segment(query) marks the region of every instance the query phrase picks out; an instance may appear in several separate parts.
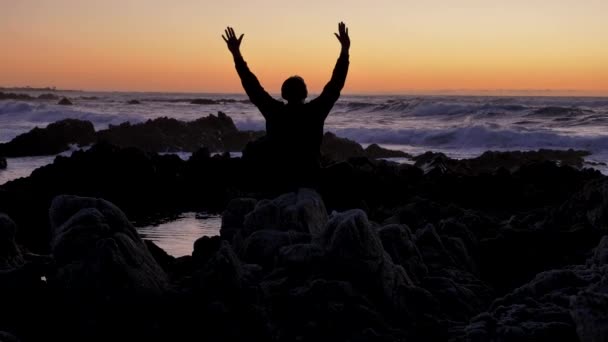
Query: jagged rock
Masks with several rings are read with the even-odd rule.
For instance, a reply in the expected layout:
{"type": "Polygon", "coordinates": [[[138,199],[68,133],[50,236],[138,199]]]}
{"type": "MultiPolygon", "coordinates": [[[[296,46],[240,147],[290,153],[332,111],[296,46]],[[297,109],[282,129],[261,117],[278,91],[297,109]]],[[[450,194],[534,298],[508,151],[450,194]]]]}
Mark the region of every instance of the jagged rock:
{"type": "Polygon", "coordinates": [[[361,157],[365,156],[365,152],[362,146],[354,141],[336,136],[333,132],[326,132],[323,137],[321,148],[321,153],[327,157],[333,160],[339,161],[354,157],[361,157]]]}
{"type": "Polygon", "coordinates": [[[6,158],[2,157],[0,157],[0,170],[8,168],[7,167],[7,162],[6,158]]]}
{"type": "Polygon", "coordinates": [[[427,275],[428,271],[421,254],[416,245],[409,227],[403,225],[392,224],[379,228],[378,233],[384,249],[391,257],[392,261],[402,266],[415,283],[419,284],[422,279],[427,275]]]}
{"type": "Polygon", "coordinates": [[[58,102],[58,105],[73,105],[73,104],[68,98],[64,97],[58,102]]]}
{"type": "Polygon", "coordinates": [[[244,242],[242,254],[242,258],[245,262],[257,264],[267,268],[274,266],[276,258],[280,248],[299,243],[310,242],[310,234],[292,231],[260,230],[251,234],[244,242]]]}
{"type": "Polygon", "coordinates": [[[1,331],[0,332],[0,342],[19,342],[20,340],[15,336],[7,332],[1,331]]]}
{"type": "Polygon", "coordinates": [[[570,166],[581,169],[584,163],[584,157],[591,153],[587,151],[573,150],[551,150],[541,149],[536,151],[510,151],[506,152],[492,151],[486,151],[481,156],[473,158],[457,160],[448,157],[442,153],[429,152],[413,157],[415,161],[415,165],[421,168],[427,172],[434,170],[443,173],[451,173],[469,175],[478,175],[484,173],[496,172],[502,169],[512,172],[516,171],[524,166],[538,163],[551,162],[570,166]]]}
{"type": "Polygon", "coordinates": [[[608,312],[605,311],[608,306],[608,295],[605,293],[601,293],[593,291],[582,291],[571,298],[570,304],[572,317],[576,325],[576,330],[580,341],[601,342],[608,341],[608,312]]]}
{"type": "Polygon", "coordinates": [[[22,266],[25,262],[23,255],[19,247],[15,241],[15,237],[17,228],[15,224],[7,215],[0,213],[0,271],[14,269],[22,266]]]}
{"type": "Polygon", "coordinates": [[[236,198],[229,201],[222,215],[222,222],[220,232],[220,236],[224,239],[231,241],[236,233],[243,228],[246,215],[253,211],[258,201],[252,198],[236,198]]]}
{"type": "Polygon", "coordinates": [[[141,123],[133,124],[128,122],[117,125],[110,125],[108,129],[97,131],[98,140],[106,142],[123,147],[136,147],[145,151],[154,152],[193,152],[205,146],[210,152],[241,151],[248,142],[262,134],[257,132],[239,131],[230,117],[220,111],[217,115],[211,115],[187,122],[165,117],[158,118],[141,123]]]}
{"type": "Polygon", "coordinates": [[[194,284],[193,291],[213,300],[217,300],[228,299],[232,300],[237,299],[236,297],[241,295],[243,290],[246,285],[246,276],[247,270],[237,256],[229,244],[225,241],[221,241],[219,249],[205,264],[202,268],[193,275],[194,284]]]}
{"type": "Polygon", "coordinates": [[[551,220],[550,224],[557,226],[589,226],[604,232],[608,231],[608,180],[602,178],[589,183],[556,210],[551,220]]]}
{"type": "Polygon", "coordinates": [[[297,192],[288,193],[280,196],[272,200],[263,200],[257,203],[254,210],[245,216],[242,236],[245,237],[256,231],[264,229],[286,231],[292,230],[307,233],[312,235],[313,239],[320,235],[327,221],[327,214],[324,203],[320,196],[315,191],[301,187],[297,192]]]}
{"type": "Polygon", "coordinates": [[[51,245],[56,264],[56,270],[49,278],[49,284],[62,291],[69,291],[71,296],[79,294],[101,298],[105,296],[114,297],[152,295],[160,294],[167,289],[167,276],[150,253],[145,244],[122,211],[106,200],[64,195],[54,198],[49,213],[53,237],[51,245]]]}
{"type": "Polygon", "coordinates": [[[220,237],[216,236],[211,237],[203,236],[195,241],[193,248],[192,257],[196,265],[201,266],[205,264],[219,249],[221,245],[221,241],[220,237]]]}
{"type": "Polygon", "coordinates": [[[594,252],[593,257],[588,261],[591,263],[599,266],[608,264],[608,236],[604,236],[596,248],[594,252]]]}
{"type": "Polygon", "coordinates": [[[458,265],[444,244],[442,239],[437,232],[433,225],[429,224],[423,228],[416,231],[415,242],[421,252],[423,259],[428,267],[434,267],[439,268],[447,266],[454,266],[458,265]]]}
{"type": "Polygon", "coordinates": [[[26,101],[35,99],[32,96],[25,94],[8,93],[0,92],[0,100],[22,100],[26,101]]]}
{"type": "Polygon", "coordinates": [[[170,255],[164,250],[152,241],[150,240],[143,240],[148,250],[153,257],[156,262],[160,265],[165,272],[169,271],[175,262],[176,258],[170,255]]]}
{"type": "Polygon", "coordinates": [[[372,229],[365,213],[361,210],[350,210],[333,216],[328,223],[319,240],[321,246],[323,247],[334,272],[371,291],[378,291],[385,299],[397,306],[403,305],[400,291],[404,287],[411,287],[413,283],[403,268],[393,263],[388,254],[384,251],[381,241],[376,232],[372,229]]]}
{"type": "Polygon", "coordinates": [[[370,144],[365,150],[365,156],[371,159],[390,158],[409,158],[413,157],[410,154],[400,151],[383,148],[376,144],[370,144]]]}
{"type": "Polygon", "coordinates": [[[280,248],[277,257],[277,267],[281,267],[294,270],[299,270],[309,268],[313,268],[321,262],[325,254],[322,248],[316,244],[292,244],[280,248]]]}
{"type": "Polygon", "coordinates": [[[41,129],[36,127],[28,132],[20,135],[16,137],[7,143],[0,144],[0,155],[8,157],[16,157],[46,155],[51,155],[60,153],[69,149],[71,144],[82,146],[90,144],[95,141],[95,131],[91,122],[74,119],[65,119],[50,124],[45,128],[41,129]]]}

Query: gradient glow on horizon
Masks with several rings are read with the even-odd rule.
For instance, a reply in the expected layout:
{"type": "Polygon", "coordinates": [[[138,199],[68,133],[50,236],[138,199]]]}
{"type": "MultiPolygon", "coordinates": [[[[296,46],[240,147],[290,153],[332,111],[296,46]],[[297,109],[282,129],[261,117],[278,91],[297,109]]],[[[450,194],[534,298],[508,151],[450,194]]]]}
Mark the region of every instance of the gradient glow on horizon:
{"type": "Polygon", "coordinates": [[[351,67],[345,93],[428,93],[458,91],[483,93],[498,90],[547,90],[555,94],[608,95],[608,1],[604,0],[420,1],[394,0],[358,1],[288,1],[268,0],[248,1],[90,0],[0,0],[0,86],[55,86],[59,88],[93,90],[199,92],[243,92],[229,52],[220,36],[227,25],[233,26],[238,34],[245,33],[241,50],[248,64],[268,91],[277,94],[284,79],[295,74],[305,77],[311,93],[319,92],[329,78],[339,52],[339,43],[333,35],[340,20],[349,26],[351,38],[351,67]]]}

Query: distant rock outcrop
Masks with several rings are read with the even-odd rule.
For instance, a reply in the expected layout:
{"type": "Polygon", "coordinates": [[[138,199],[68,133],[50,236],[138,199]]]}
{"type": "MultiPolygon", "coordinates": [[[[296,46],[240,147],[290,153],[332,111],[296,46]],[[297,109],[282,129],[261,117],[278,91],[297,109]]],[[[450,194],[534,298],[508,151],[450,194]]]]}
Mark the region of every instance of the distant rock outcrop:
{"type": "Polygon", "coordinates": [[[333,132],[326,132],[323,137],[321,148],[321,154],[333,161],[342,161],[350,158],[365,157],[373,159],[388,158],[411,158],[411,155],[401,151],[391,150],[383,148],[376,144],[373,144],[364,149],[359,143],[349,139],[336,136],[333,132]]]}
{"type": "Polygon", "coordinates": [[[95,141],[95,131],[93,126],[90,122],[73,119],[66,119],[49,124],[46,128],[35,128],[28,132],[20,135],[7,143],[0,144],[0,155],[8,157],[14,157],[44,155],[50,155],[57,154],[69,149],[71,144],[82,146],[89,145],[95,141]]]}
{"type": "Polygon", "coordinates": [[[70,101],[67,97],[63,97],[58,103],[58,105],[73,105],[72,101],[70,101]]]}
{"type": "Polygon", "coordinates": [[[210,152],[241,151],[247,142],[260,135],[259,133],[239,131],[230,117],[219,111],[217,116],[211,115],[189,122],[185,122],[169,118],[159,118],[136,124],[124,123],[116,126],[112,125],[107,129],[97,132],[98,140],[106,142],[123,147],[135,147],[150,152],[177,152],[184,151],[193,152],[203,147],[207,148],[210,152]]]}
{"type": "Polygon", "coordinates": [[[0,170],[8,168],[7,167],[7,162],[6,158],[5,158],[1,156],[0,157],[0,170]]]}

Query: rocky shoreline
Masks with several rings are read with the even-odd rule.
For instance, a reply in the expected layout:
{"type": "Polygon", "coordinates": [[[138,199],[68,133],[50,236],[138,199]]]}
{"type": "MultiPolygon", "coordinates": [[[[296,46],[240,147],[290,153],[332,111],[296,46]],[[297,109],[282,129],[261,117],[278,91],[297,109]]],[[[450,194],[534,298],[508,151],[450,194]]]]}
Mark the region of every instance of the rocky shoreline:
{"type": "MultiPolygon", "coordinates": [[[[151,150],[98,141],[99,131],[78,128],[83,142],[95,143],[90,149],[55,159],[54,163],[35,170],[31,176],[0,185],[0,294],[3,305],[0,316],[0,340],[95,340],[341,341],[599,341],[606,337],[608,249],[608,179],[598,171],[582,168],[583,151],[487,152],[477,158],[456,161],[436,152],[413,157],[414,165],[367,158],[363,148],[333,149],[313,187],[294,189],[268,186],[273,183],[256,172],[257,166],[222,154],[212,156],[211,149],[196,149],[188,161],[151,150]],[[131,222],[147,216],[201,209],[223,213],[220,237],[202,237],[194,243],[191,255],[175,258],[138,235],[131,222]]],[[[136,127],[142,132],[151,128],[183,125],[161,120],[136,127]]],[[[207,119],[209,125],[228,122],[218,115],[207,119]]],[[[118,129],[133,132],[132,124],[118,129]]],[[[176,143],[173,136],[164,147],[176,143]]],[[[72,127],[87,125],[74,122],[72,127]]]]}

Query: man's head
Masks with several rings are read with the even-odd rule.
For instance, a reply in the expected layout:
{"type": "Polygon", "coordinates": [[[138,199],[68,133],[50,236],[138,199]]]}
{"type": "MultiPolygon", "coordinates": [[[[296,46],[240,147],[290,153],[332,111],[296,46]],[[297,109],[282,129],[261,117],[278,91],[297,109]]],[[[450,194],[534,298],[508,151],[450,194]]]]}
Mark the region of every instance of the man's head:
{"type": "Polygon", "coordinates": [[[283,98],[289,102],[298,103],[304,101],[308,94],[306,85],[303,79],[299,76],[292,76],[285,81],[282,86],[281,90],[281,94],[283,98]]]}

